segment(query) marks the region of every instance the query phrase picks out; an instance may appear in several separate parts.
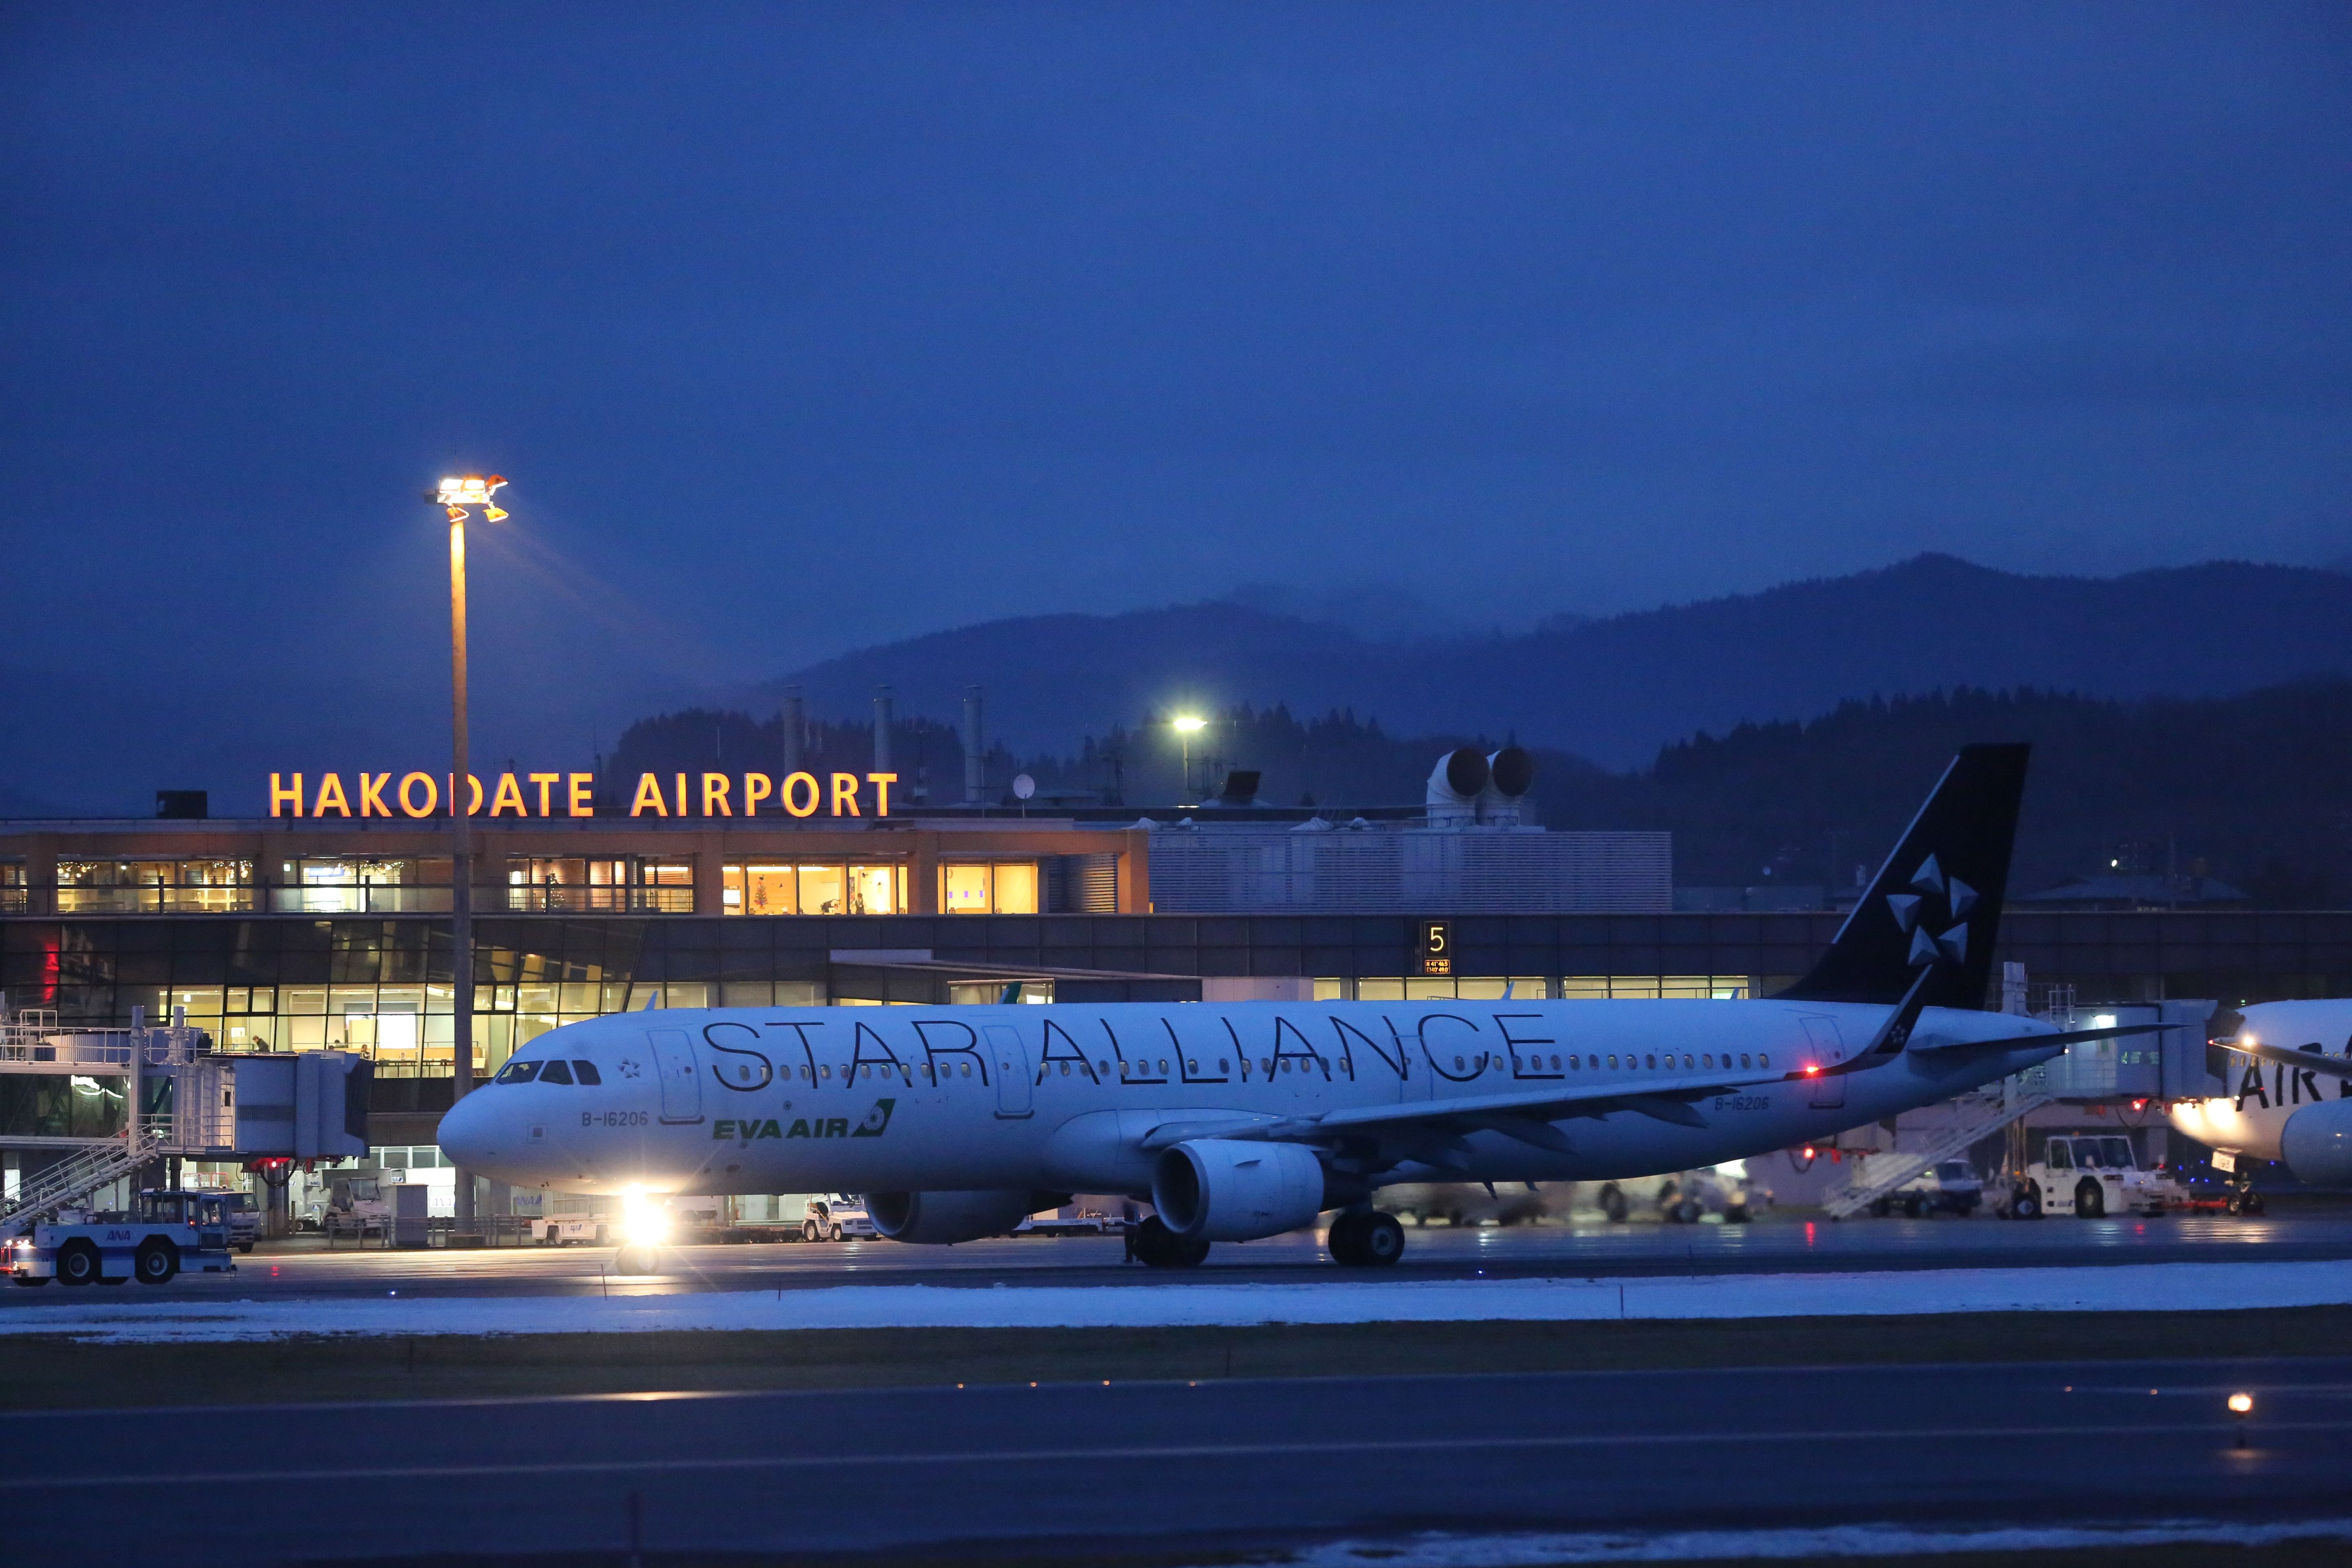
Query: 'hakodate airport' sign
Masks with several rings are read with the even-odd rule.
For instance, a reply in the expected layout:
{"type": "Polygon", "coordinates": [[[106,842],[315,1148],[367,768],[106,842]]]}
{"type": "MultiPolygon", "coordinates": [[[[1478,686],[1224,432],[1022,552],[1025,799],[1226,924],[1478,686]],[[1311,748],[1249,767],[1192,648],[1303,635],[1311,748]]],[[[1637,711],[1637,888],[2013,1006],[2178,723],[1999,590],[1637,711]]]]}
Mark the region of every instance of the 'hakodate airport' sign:
{"type": "MultiPolygon", "coordinates": [[[[689,793],[689,774],[677,772],[667,784],[655,773],[640,773],[629,813],[630,817],[730,817],[757,816],[762,802],[793,818],[811,818],[828,804],[831,817],[861,816],[861,783],[873,785],[873,816],[887,818],[896,773],[830,773],[828,787],[808,771],[779,776],[700,773],[698,790],[689,793]]],[[[348,792],[341,773],[319,774],[312,788],[302,773],[269,774],[270,817],[426,817],[455,814],[455,774],[411,771],[400,776],[361,770],[352,775],[356,786],[348,792]]],[[[467,816],[591,817],[596,816],[593,773],[502,773],[487,796],[481,777],[469,774],[467,816]]]]}

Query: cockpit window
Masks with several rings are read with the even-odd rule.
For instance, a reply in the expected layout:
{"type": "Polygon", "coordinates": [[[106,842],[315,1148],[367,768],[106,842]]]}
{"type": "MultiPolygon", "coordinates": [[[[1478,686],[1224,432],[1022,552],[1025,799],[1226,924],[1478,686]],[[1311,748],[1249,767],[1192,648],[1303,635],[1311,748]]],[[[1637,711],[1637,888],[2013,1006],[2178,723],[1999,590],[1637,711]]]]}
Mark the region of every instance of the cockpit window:
{"type": "Polygon", "coordinates": [[[573,1082],[572,1072],[566,1062],[559,1059],[551,1059],[545,1062],[540,1073],[539,1081],[544,1084],[553,1083],[570,1085],[573,1082]]]}
{"type": "Polygon", "coordinates": [[[572,1065],[578,1084],[588,1086],[601,1086],[601,1076],[594,1063],[583,1059],[574,1059],[572,1065]]]}
{"type": "Polygon", "coordinates": [[[541,1065],[536,1060],[510,1059],[492,1081],[501,1084],[515,1084],[531,1082],[541,1065]]]}

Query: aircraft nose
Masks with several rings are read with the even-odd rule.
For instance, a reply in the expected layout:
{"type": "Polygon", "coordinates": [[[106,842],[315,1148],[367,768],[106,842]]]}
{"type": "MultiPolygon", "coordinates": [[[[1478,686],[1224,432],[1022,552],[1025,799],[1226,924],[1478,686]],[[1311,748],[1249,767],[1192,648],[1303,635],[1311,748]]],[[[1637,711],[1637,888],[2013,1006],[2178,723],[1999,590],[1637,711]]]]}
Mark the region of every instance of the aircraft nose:
{"type": "Polygon", "coordinates": [[[474,1092],[460,1100],[444,1115],[436,1130],[436,1142],[443,1152],[454,1164],[477,1173],[501,1163],[496,1131],[496,1112],[480,1092],[474,1092]]]}

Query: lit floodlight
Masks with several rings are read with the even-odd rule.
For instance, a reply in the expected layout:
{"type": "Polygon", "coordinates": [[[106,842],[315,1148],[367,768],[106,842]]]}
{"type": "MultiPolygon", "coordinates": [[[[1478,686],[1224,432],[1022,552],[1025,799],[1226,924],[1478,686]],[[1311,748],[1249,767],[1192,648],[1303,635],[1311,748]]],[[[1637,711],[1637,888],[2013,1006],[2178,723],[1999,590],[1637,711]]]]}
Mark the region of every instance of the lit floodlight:
{"type": "Polygon", "coordinates": [[[501,521],[510,515],[493,502],[493,492],[508,483],[500,475],[444,477],[433,500],[446,508],[452,523],[466,521],[468,507],[483,507],[486,520],[494,522],[501,521]]]}
{"type": "Polygon", "coordinates": [[[1199,732],[1206,728],[1207,721],[1200,717],[1188,715],[1174,718],[1171,721],[1172,727],[1181,732],[1188,734],[1199,732]]]}
{"type": "Polygon", "coordinates": [[[2250,1394],[2241,1392],[2232,1394],[2228,1400],[2228,1407],[2233,1414],[2242,1416],[2250,1414],[2253,1406],[2253,1400],[2250,1394]]]}

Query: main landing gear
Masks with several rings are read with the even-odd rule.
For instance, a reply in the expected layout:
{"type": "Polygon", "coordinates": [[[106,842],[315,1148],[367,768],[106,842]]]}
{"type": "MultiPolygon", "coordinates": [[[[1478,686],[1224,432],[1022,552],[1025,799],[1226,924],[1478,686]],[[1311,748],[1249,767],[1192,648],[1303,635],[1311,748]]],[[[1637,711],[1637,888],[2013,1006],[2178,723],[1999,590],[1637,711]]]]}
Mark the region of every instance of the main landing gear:
{"type": "Polygon", "coordinates": [[[1349,1210],[1334,1216],[1326,1243],[1333,1262],[1348,1267],[1387,1267],[1401,1259],[1406,1242],[1402,1224],[1392,1215],[1382,1212],[1349,1210]]]}
{"type": "Polygon", "coordinates": [[[1132,1236],[1134,1258],[1147,1266],[1164,1268],[1196,1268],[1204,1261],[1210,1247],[1208,1241],[1178,1237],[1155,1213],[1136,1226],[1132,1236]]]}

